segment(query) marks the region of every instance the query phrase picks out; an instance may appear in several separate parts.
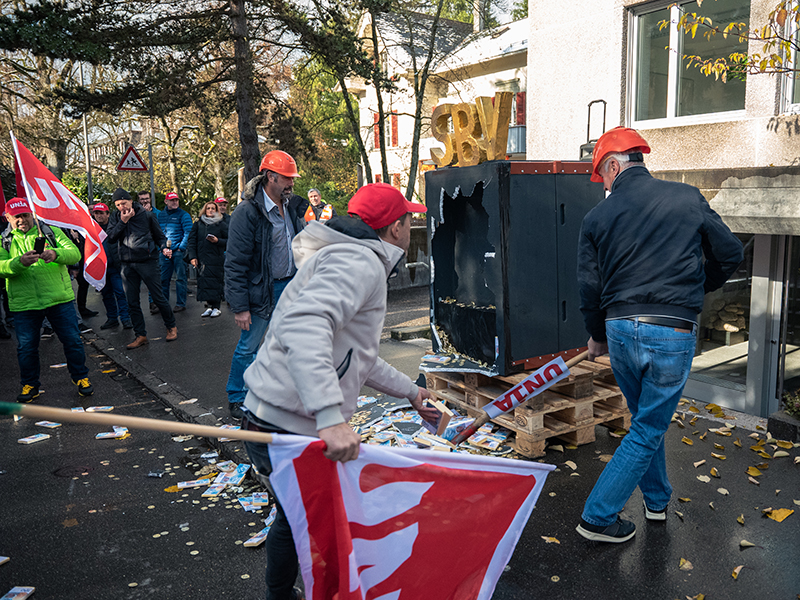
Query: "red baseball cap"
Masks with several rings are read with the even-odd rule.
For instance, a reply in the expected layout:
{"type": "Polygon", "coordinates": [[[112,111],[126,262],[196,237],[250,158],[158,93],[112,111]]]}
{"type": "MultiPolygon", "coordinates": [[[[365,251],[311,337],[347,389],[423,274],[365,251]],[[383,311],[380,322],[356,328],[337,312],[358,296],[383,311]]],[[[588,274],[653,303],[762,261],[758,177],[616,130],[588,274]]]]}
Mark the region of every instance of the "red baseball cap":
{"type": "Polygon", "coordinates": [[[166,194],[165,199],[165,200],[169,200],[178,199],[178,194],[174,192],[170,192],[166,194]]]}
{"type": "Polygon", "coordinates": [[[217,203],[226,203],[228,202],[226,198],[222,197],[217,197],[214,202],[217,203]]]}
{"type": "Polygon", "coordinates": [[[373,183],[361,187],[350,200],[348,204],[348,214],[358,216],[373,229],[377,230],[389,225],[407,213],[427,213],[427,207],[421,204],[409,202],[397,188],[385,183],[373,183]]]}
{"type": "Polygon", "coordinates": [[[6,203],[5,210],[6,214],[13,216],[25,213],[33,213],[27,200],[23,198],[15,197],[10,200],[6,203]]]}
{"type": "Polygon", "coordinates": [[[92,211],[109,211],[109,209],[105,204],[101,203],[96,203],[98,204],[94,204],[91,208],[92,211]]]}

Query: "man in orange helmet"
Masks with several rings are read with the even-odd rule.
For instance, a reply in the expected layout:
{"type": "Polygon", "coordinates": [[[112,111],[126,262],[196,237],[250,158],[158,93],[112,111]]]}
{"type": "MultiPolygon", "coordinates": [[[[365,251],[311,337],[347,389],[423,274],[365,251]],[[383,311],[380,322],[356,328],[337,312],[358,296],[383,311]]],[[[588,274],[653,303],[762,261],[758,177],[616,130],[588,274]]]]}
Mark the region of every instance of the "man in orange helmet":
{"type": "Polygon", "coordinates": [[[247,183],[241,195],[241,201],[231,217],[225,263],[225,297],[241,330],[240,339],[234,352],[228,381],[226,387],[231,415],[236,418],[242,418],[241,406],[245,399],[246,391],[243,375],[246,368],[252,363],[266,331],[273,310],[283,290],[296,272],[291,246],[294,236],[304,228],[304,220],[290,204],[295,178],[299,177],[295,160],[287,153],[277,150],[266,153],[261,163],[259,174],[247,183]]]}
{"type": "Polygon", "coordinates": [[[632,415],[631,428],[596,483],[586,503],[577,531],[588,540],[622,543],[634,537],[636,525],[618,516],[637,485],[643,493],[645,518],[649,521],[664,521],[672,490],[666,471],[664,436],[688,378],[696,344],[697,316],[702,310],[704,294],[720,288],[743,261],[743,246],[694,186],[652,178],[643,161],[643,154],[651,152],[648,143],[633,129],[618,127],[603,134],[594,148],[592,181],[602,182],[609,195],[584,217],[579,243],[578,276],[583,316],[590,336],[588,343],[590,360],[608,352],[617,382],[625,396],[632,415]]]}

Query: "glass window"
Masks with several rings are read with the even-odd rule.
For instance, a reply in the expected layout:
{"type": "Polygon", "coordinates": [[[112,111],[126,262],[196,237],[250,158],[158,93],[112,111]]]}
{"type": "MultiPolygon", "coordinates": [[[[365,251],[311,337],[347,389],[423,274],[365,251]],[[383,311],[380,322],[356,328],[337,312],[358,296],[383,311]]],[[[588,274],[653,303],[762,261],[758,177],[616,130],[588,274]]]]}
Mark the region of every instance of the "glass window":
{"type": "Polygon", "coordinates": [[[743,110],[745,101],[745,78],[743,72],[729,71],[726,83],[712,75],[706,76],[694,65],[690,65],[685,56],[698,56],[708,60],[727,58],[733,52],[747,53],[747,41],[741,42],[736,34],[725,37],[720,33],[708,38],[703,34],[708,30],[700,24],[694,37],[675,26],[683,13],[694,13],[709,18],[715,27],[721,30],[731,23],[749,24],[750,0],[717,0],[698,6],[698,2],[683,2],[658,10],[636,15],[635,56],[634,122],[743,110]],[[663,21],[671,21],[668,27],[659,26],[663,21]]]}

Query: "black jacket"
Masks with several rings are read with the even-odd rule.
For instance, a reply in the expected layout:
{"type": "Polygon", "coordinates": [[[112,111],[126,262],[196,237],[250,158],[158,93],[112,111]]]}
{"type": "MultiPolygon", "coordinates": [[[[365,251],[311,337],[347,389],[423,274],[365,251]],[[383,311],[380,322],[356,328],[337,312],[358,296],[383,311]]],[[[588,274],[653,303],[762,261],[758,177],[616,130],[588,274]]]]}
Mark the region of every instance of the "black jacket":
{"type": "Polygon", "coordinates": [[[134,216],[126,223],[121,221],[119,212],[114,212],[110,217],[107,232],[108,238],[111,243],[117,242],[120,262],[142,262],[157,259],[161,250],[166,247],[166,239],[158,223],[156,215],[152,212],[146,210],[137,202],[133,202],[134,216]]]}
{"type": "MultiPolygon", "coordinates": [[[[225,263],[225,297],[233,313],[248,311],[264,319],[270,318],[273,308],[273,288],[270,270],[271,243],[272,227],[263,203],[255,199],[262,187],[264,176],[263,172],[248,182],[242,194],[242,201],[237,206],[231,217],[225,263]]],[[[296,234],[303,230],[305,223],[301,213],[299,217],[294,204],[290,202],[286,208],[286,214],[291,220],[296,234]]]]}
{"type": "Polygon", "coordinates": [[[111,242],[108,236],[108,231],[110,222],[107,222],[105,226],[101,225],[102,230],[106,232],[107,237],[104,239],[103,244],[107,259],[107,269],[119,270],[121,266],[119,257],[118,244],[115,242],[111,242]]]}
{"type": "Polygon", "coordinates": [[[605,319],[648,315],[669,316],[694,321],[702,310],[704,293],[719,289],[735,271],[744,258],[742,244],[710,206],[697,188],[685,184],[655,179],[644,166],[633,166],[621,172],[614,181],[611,194],[587,214],[583,222],[579,241],[578,272],[582,310],[587,330],[595,341],[606,342],[605,319]]]}
{"type": "Polygon", "coordinates": [[[199,218],[193,225],[189,235],[187,249],[187,260],[197,259],[199,263],[198,272],[198,286],[197,301],[221,301],[224,283],[224,271],[225,255],[228,238],[228,223],[223,219],[216,223],[208,225],[199,218]],[[213,243],[207,240],[207,235],[215,235],[218,239],[218,243],[213,243]]]}

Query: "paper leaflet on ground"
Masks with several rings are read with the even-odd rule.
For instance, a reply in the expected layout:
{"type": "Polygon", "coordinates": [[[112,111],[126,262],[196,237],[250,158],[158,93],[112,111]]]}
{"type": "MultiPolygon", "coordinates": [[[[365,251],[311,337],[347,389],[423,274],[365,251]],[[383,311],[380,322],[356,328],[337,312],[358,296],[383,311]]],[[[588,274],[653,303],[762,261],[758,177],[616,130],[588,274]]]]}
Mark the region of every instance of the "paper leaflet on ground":
{"type": "Polygon", "coordinates": [[[239,464],[234,471],[221,473],[217,477],[214,481],[214,483],[219,484],[239,485],[243,481],[246,474],[250,467],[250,464],[239,464]]]}
{"type": "Polygon", "coordinates": [[[63,424],[59,423],[50,421],[40,421],[35,423],[38,426],[40,426],[48,428],[56,428],[61,426],[63,424]]]}
{"type": "Polygon", "coordinates": [[[227,484],[215,484],[217,483],[211,485],[203,492],[202,497],[215,497],[219,495],[227,486],[227,484]]]}
{"type": "Polygon", "coordinates": [[[457,372],[480,373],[492,377],[500,374],[495,368],[489,367],[458,354],[435,353],[426,355],[422,357],[419,369],[423,372],[457,372]]]}
{"type": "Polygon", "coordinates": [[[323,443],[309,437],[275,435],[269,451],[274,470],[269,479],[293,530],[308,599],[360,600],[365,597],[450,598],[488,600],[510,557],[540,493],[552,465],[480,456],[362,445],[358,459],[344,464],[323,458],[323,443]]]}
{"type": "Polygon", "coordinates": [[[276,508],[274,505],[265,521],[265,527],[259,532],[243,543],[244,547],[256,547],[264,542],[276,517],[276,508]]]}
{"type": "Polygon", "coordinates": [[[114,432],[105,432],[96,434],[96,439],[121,439],[129,435],[128,429],[125,427],[117,426],[113,426],[114,432]]]}
{"type": "Polygon", "coordinates": [[[568,377],[570,373],[563,359],[559,356],[537,370],[483,408],[490,418],[495,418],[502,414],[507,412],[518,406],[529,397],[545,390],[554,384],[568,377]]]}
{"type": "Polygon", "coordinates": [[[24,438],[18,439],[18,443],[25,444],[31,444],[48,439],[51,437],[49,434],[40,433],[33,435],[24,438]]]}
{"type": "Polygon", "coordinates": [[[10,590],[10,591],[0,598],[0,600],[24,600],[30,597],[34,592],[36,588],[34,587],[24,587],[16,586],[10,590]]]}
{"type": "Polygon", "coordinates": [[[177,486],[179,490],[180,489],[187,489],[197,487],[207,486],[210,485],[211,481],[208,477],[204,479],[193,480],[178,482],[177,486]]]}

